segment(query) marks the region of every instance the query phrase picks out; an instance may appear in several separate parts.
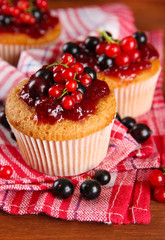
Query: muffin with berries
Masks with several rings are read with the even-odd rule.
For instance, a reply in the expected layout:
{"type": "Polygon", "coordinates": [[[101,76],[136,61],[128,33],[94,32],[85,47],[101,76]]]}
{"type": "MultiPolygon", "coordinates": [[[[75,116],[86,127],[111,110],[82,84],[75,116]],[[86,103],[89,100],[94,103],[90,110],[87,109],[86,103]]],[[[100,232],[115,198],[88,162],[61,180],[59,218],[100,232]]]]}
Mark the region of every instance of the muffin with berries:
{"type": "Polygon", "coordinates": [[[81,63],[86,67],[90,67],[94,68],[98,75],[98,78],[104,80],[108,83],[109,81],[114,90],[117,103],[117,110],[122,117],[129,116],[136,117],[145,113],[150,110],[156,84],[161,68],[158,53],[154,46],[148,43],[146,34],[142,32],[137,32],[130,36],[125,37],[120,41],[117,39],[113,39],[112,35],[109,32],[99,31],[101,36],[97,37],[89,36],[82,42],[68,42],[63,45],[63,53],[70,53],[74,55],[77,61],[81,63]]]}
{"type": "Polygon", "coordinates": [[[54,15],[52,11],[48,10],[48,5],[47,0],[9,0],[1,0],[0,5],[0,56],[5,60],[16,66],[19,55],[21,51],[30,48],[35,48],[44,47],[53,42],[57,39],[60,34],[61,30],[61,26],[58,17],[54,15]]]}
{"type": "Polygon", "coordinates": [[[85,68],[78,62],[75,63],[72,55],[65,53],[58,62],[51,64],[40,69],[28,79],[18,84],[9,94],[6,103],[6,115],[9,123],[15,135],[23,157],[28,164],[34,169],[46,174],[51,175],[68,176],[82,173],[97,166],[102,161],[106,154],[108,147],[112,125],[116,112],[116,103],[113,90],[109,88],[108,84],[104,81],[98,80],[96,76],[96,72],[90,68],[85,68]]]}

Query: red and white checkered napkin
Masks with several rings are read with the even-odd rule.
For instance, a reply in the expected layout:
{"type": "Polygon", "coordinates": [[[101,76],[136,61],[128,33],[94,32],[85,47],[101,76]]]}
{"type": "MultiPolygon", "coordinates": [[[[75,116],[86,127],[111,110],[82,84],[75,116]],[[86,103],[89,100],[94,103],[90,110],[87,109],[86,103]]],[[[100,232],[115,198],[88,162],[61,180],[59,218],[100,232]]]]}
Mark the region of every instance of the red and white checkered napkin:
{"type": "MultiPolygon", "coordinates": [[[[150,204],[150,187],[148,177],[151,168],[160,166],[160,159],[159,157],[163,150],[163,143],[162,139],[165,139],[165,115],[163,112],[165,105],[162,93],[162,73],[161,73],[155,93],[151,111],[137,119],[139,121],[147,123],[153,131],[152,137],[146,142],[141,145],[136,142],[130,135],[126,133],[126,128],[116,120],[113,127],[107,156],[97,168],[92,170],[87,173],[77,176],[71,178],[75,186],[74,194],[69,199],[61,200],[53,196],[50,189],[56,177],[45,176],[29,168],[23,160],[17,146],[10,136],[9,132],[0,125],[0,165],[11,165],[13,169],[13,174],[11,180],[0,179],[0,205],[3,210],[13,214],[39,213],[43,212],[56,218],[60,218],[69,220],[76,219],[80,221],[97,221],[115,224],[144,223],[149,223],[150,219],[149,202],[150,204]],[[101,195],[96,200],[88,201],[83,199],[80,194],[80,185],[87,175],[93,176],[94,172],[100,168],[106,169],[111,172],[112,178],[110,184],[102,187],[101,195]]],[[[22,53],[17,70],[0,59],[0,95],[2,99],[6,98],[7,94],[15,84],[38,69],[42,65],[48,62],[59,53],[60,44],[72,37],[75,38],[79,35],[86,34],[90,31],[101,26],[105,29],[111,31],[115,37],[122,37],[125,35],[130,34],[135,30],[133,16],[129,9],[123,5],[118,4],[99,7],[71,9],[64,9],[55,10],[60,17],[63,27],[63,33],[59,43],[57,45],[50,48],[39,50],[30,50],[22,53]]],[[[162,31],[156,31],[148,34],[149,41],[155,45],[159,52],[161,61],[163,62],[163,43],[162,31]]]]}
{"type": "Polygon", "coordinates": [[[57,218],[61,218],[69,220],[76,219],[82,221],[99,221],[117,224],[137,222],[138,223],[148,223],[150,220],[149,204],[150,200],[150,189],[148,179],[148,174],[149,170],[141,170],[144,168],[159,167],[160,163],[160,159],[152,138],[151,138],[144,144],[140,145],[127,133],[127,129],[119,122],[116,120],[113,127],[110,140],[108,152],[106,157],[98,167],[86,173],[69,178],[73,181],[75,188],[74,194],[70,198],[63,200],[54,197],[51,190],[54,181],[58,177],[50,177],[33,170],[23,161],[17,146],[11,139],[7,130],[1,127],[0,143],[0,165],[10,165],[13,169],[13,174],[10,180],[4,179],[0,179],[0,205],[2,209],[12,214],[17,214],[38,213],[43,212],[49,215],[57,218]],[[102,187],[102,192],[98,199],[90,201],[84,200],[80,194],[80,186],[87,176],[93,176],[96,169],[105,169],[111,172],[112,179],[108,185],[102,187]],[[147,156],[145,159],[145,151],[147,156]],[[138,157],[142,155],[142,159],[138,157]]]}

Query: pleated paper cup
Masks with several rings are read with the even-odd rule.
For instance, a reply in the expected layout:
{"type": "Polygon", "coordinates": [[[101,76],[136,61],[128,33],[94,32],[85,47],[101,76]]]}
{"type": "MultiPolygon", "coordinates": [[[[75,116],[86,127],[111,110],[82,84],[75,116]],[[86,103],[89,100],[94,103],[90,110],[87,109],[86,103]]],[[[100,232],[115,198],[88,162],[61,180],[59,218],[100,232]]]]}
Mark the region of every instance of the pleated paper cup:
{"type": "Polygon", "coordinates": [[[50,42],[52,43],[43,44],[27,45],[29,44],[24,45],[20,44],[22,45],[3,44],[0,44],[0,57],[11,64],[15,66],[16,66],[21,52],[28,49],[35,49],[48,47],[49,45],[54,43],[56,42],[50,42]]]}
{"type": "Polygon", "coordinates": [[[136,117],[137,117],[149,111],[151,108],[153,98],[156,85],[161,69],[159,69],[159,71],[154,75],[150,78],[144,81],[137,82],[133,83],[131,83],[127,86],[122,87],[120,88],[116,88],[114,89],[116,101],[117,103],[117,111],[122,118],[127,116],[136,117]]]}
{"type": "Polygon", "coordinates": [[[17,140],[22,156],[27,164],[32,168],[40,172],[48,175],[57,176],[68,176],[77,175],[87,171],[94,168],[99,165],[106,155],[108,148],[113,121],[110,125],[105,128],[86,137],[78,139],[63,141],[49,141],[37,139],[28,136],[15,129],[12,125],[11,127],[17,140]]]}

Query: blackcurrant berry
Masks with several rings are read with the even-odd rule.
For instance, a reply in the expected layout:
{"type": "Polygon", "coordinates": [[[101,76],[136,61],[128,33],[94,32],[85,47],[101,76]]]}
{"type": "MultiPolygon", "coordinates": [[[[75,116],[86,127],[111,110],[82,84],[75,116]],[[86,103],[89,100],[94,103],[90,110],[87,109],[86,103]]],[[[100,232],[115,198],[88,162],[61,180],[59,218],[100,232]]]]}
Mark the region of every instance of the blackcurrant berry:
{"type": "Polygon", "coordinates": [[[126,117],[121,120],[121,121],[123,125],[124,125],[129,129],[131,129],[136,123],[135,119],[131,117],[126,117]]]}
{"type": "Polygon", "coordinates": [[[75,57],[79,55],[81,51],[80,47],[78,46],[79,45],[73,42],[68,42],[63,45],[63,50],[62,48],[63,53],[69,53],[73,56],[75,57]]]}
{"type": "Polygon", "coordinates": [[[138,124],[135,124],[129,132],[135,140],[139,143],[141,143],[147,140],[150,136],[152,132],[149,127],[145,124],[141,123],[136,123],[138,124]]]}
{"type": "MultiPolygon", "coordinates": [[[[111,37],[112,37],[112,34],[110,33],[111,32],[105,31],[108,36],[111,37]]],[[[103,35],[102,37],[101,35],[100,40],[102,41],[106,41],[106,40],[103,35]]]]}
{"type": "Polygon", "coordinates": [[[97,63],[99,66],[101,70],[106,70],[104,69],[111,68],[113,66],[114,62],[114,60],[113,59],[106,56],[106,54],[103,54],[99,56],[97,63]]]}
{"type": "Polygon", "coordinates": [[[101,191],[101,187],[99,183],[94,180],[90,179],[89,180],[85,180],[81,185],[80,187],[80,191],[83,197],[87,199],[87,200],[91,200],[96,198],[100,195],[101,191]]]}
{"type": "Polygon", "coordinates": [[[116,119],[121,122],[121,118],[119,114],[117,112],[115,118],[116,119]]]}
{"type": "Polygon", "coordinates": [[[88,73],[88,75],[89,73],[92,78],[92,80],[95,80],[97,78],[96,71],[93,69],[89,67],[85,67],[84,70],[84,72],[88,73]]]}
{"type": "Polygon", "coordinates": [[[88,37],[87,39],[86,37],[85,44],[85,48],[91,51],[95,51],[96,47],[99,42],[99,39],[95,37],[88,37]]]}
{"type": "Polygon", "coordinates": [[[74,186],[73,184],[69,179],[65,178],[60,178],[56,180],[53,185],[52,191],[54,195],[60,198],[64,199],[68,198],[73,194],[74,190],[74,186]]]}
{"type": "Polygon", "coordinates": [[[135,32],[133,35],[133,36],[137,41],[138,44],[146,44],[147,42],[147,37],[145,33],[143,32],[135,32]]]}
{"type": "Polygon", "coordinates": [[[102,185],[105,185],[109,183],[111,178],[110,173],[108,171],[101,169],[99,170],[97,170],[94,175],[94,179],[102,185]]]}
{"type": "Polygon", "coordinates": [[[38,9],[33,9],[32,12],[32,14],[35,18],[37,22],[40,22],[42,18],[42,12],[38,9]]]}
{"type": "Polygon", "coordinates": [[[54,83],[53,75],[52,71],[48,70],[50,69],[43,68],[41,69],[39,69],[34,75],[34,77],[40,78],[40,77],[45,79],[48,80],[51,85],[55,84],[54,83]]]}
{"type": "Polygon", "coordinates": [[[81,83],[79,82],[78,82],[78,86],[76,90],[79,91],[83,94],[85,94],[86,90],[85,86],[81,83]]]}
{"type": "Polygon", "coordinates": [[[0,15],[0,24],[3,25],[7,25],[11,24],[12,20],[10,16],[4,15],[0,15]]]}
{"type": "Polygon", "coordinates": [[[9,129],[10,127],[7,121],[5,111],[3,108],[0,112],[0,125],[1,123],[4,127],[9,129]]]}
{"type": "Polygon", "coordinates": [[[48,89],[49,89],[51,85],[50,85],[49,81],[44,78],[38,77],[35,77],[31,78],[27,85],[27,89],[28,87],[30,97],[35,97],[33,98],[47,96],[48,94],[48,89]]]}

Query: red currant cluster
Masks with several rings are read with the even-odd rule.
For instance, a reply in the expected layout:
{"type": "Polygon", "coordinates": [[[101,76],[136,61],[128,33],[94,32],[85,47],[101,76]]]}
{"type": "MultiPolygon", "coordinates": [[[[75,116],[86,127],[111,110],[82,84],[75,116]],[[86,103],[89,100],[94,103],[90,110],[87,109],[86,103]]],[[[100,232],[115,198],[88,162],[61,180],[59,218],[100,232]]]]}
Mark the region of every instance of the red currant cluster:
{"type": "Polygon", "coordinates": [[[78,85],[80,82],[83,87],[88,87],[92,82],[92,78],[90,74],[86,72],[84,72],[84,68],[82,64],[73,62],[75,61],[72,55],[68,53],[66,53],[62,55],[62,62],[58,63],[55,63],[47,67],[48,68],[52,67],[53,75],[53,80],[54,78],[55,85],[51,86],[48,91],[49,95],[49,96],[61,99],[61,103],[63,108],[69,110],[73,108],[75,104],[75,103],[79,103],[82,101],[84,92],[82,88],[78,88],[78,85]]]}
{"type": "Polygon", "coordinates": [[[132,36],[128,36],[124,38],[120,41],[113,40],[112,36],[108,36],[107,32],[99,31],[102,36],[104,37],[105,41],[99,42],[96,47],[96,53],[100,55],[101,54],[107,54],[105,55],[111,58],[114,58],[114,60],[117,66],[121,66],[123,67],[128,66],[131,62],[135,62],[140,60],[141,56],[141,54],[139,50],[137,48],[137,39],[132,36]]]}
{"type": "Polygon", "coordinates": [[[149,179],[151,183],[151,185],[154,191],[154,195],[157,201],[165,203],[165,174],[164,176],[165,172],[165,168],[162,167],[163,171],[159,169],[156,169],[152,170],[151,175],[150,173],[149,179]]]}
{"type": "Polygon", "coordinates": [[[1,166],[0,169],[0,177],[2,178],[9,179],[11,176],[13,172],[12,168],[10,166],[6,165],[7,166],[1,166]]]}
{"type": "MultiPolygon", "coordinates": [[[[10,0],[0,0],[0,14],[8,17],[8,16],[12,17],[12,21],[18,23],[34,24],[37,20],[36,15],[36,8],[38,11],[47,9],[48,5],[48,4],[47,0],[20,0],[14,1],[10,0]]],[[[6,24],[10,22],[11,21],[4,21],[2,22],[6,24]]],[[[38,12],[37,15],[38,17],[38,12]]]]}

